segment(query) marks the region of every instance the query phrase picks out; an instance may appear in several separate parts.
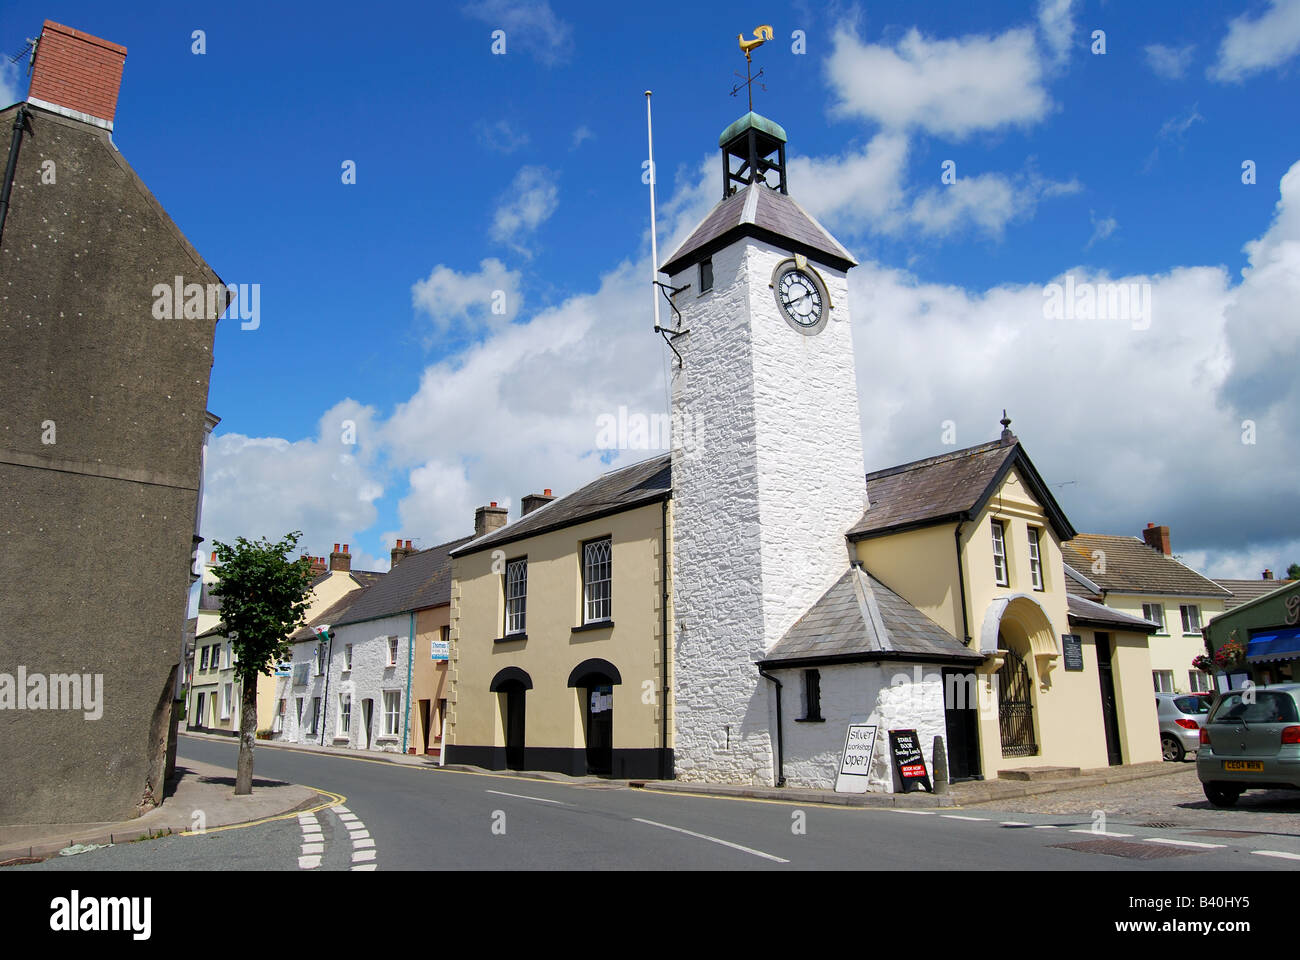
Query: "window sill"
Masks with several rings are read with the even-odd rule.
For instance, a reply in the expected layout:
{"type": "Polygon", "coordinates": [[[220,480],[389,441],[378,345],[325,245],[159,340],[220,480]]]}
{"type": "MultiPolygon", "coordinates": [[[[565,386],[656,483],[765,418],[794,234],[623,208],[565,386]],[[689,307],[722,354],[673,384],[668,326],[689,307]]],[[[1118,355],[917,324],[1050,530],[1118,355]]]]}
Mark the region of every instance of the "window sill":
{"type": "Polygon", "coordinates": [[[795,722],[804,723],[822,723],[826,722],[824,717],[817,716],[819,717],[807,717],[795,718],[795,722]]]}
{"type": "Polygon", "coordinates": [[[496,644],[513,642],[518,641],[524,641],[528,638],[526,632],[520,632],[498,638],[493,641],[496,644]]]}
{"type": "Polygon", "coordinates": [[[595,621],[573,627],[571,632],[576,633],[611,628],[614,626],[614,621],[611,619],[607,620],[595,621]]]}

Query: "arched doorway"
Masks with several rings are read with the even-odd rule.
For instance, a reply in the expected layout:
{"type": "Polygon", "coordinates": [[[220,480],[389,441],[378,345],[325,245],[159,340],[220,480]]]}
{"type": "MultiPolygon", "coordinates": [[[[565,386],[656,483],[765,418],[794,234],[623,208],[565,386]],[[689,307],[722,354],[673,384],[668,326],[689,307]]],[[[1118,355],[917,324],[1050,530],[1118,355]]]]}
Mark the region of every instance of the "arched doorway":
{"type": "Polygon", "coordinates": [[[583,715],[586,740],[586,761],[588,774],[603,775],[611,773],[613,768],[613,687],[621,683],[621,675],[610,662],[597,658],[582,661],[570,674],[568,685],[578,690],[583,699],[583,715]]]}
{"type": "Polygon", "coordinates": [[[999,721],[1002,755],[1006,757],[1020,757],[1037,755],[1038,749],[1034,732],[1033,701],[1033,687],[1028,668],[1023,656],[1008,646],[1005,636],[999,634],[999,651],[1003,657],[1003,662],[998,671],[998,689],[999,721]]]}
{"type": "Polygon", "coordinates": [[[526,691],[532,688],[532,680],[526,672],[516,667],[507,667],[497,673],[490,686],[490,691],[498,694],[504,733],[504,754],[505,766],[509,769],[524,770],[526,761],[526,691]]]}

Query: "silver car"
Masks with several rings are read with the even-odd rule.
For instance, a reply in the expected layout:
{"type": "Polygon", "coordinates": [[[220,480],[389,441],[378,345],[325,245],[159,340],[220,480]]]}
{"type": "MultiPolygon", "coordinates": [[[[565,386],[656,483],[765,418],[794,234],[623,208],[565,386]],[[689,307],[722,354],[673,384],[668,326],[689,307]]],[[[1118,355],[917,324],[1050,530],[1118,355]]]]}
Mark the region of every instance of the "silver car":
{"type": "Polygon", "coordinates": [[[1227,692],[1219,698],[1202,730],[1196,770],[1207,798],[1215,806],[1231,807],[1246,789],[1300,789],[1300,682],[1255,687],[1227,692]]]}
{"type": "Polygon", "coordinates": [[[1181,762],[1188,752],[1198,752],[1200,741],[1200,731],[1210,711],[1212,700],[1209,694],[1156,694],[1158,720],[1162,746],[1163,760],[1181,762]]]}

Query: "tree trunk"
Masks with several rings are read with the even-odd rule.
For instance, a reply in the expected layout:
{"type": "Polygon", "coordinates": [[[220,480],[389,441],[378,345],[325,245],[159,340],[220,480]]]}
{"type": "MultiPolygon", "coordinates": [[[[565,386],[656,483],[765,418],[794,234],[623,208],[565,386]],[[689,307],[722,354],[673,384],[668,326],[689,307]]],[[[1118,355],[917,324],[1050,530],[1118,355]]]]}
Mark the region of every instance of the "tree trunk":
{"type": "Polygon", "coordinates": [[[254,761],[254,749],[257,720],[257,674],[243,681],[240,729],[240,745],[237,764],[237,774],[235,795],[249,795],[252,791],[252,781],[254,761]]]}

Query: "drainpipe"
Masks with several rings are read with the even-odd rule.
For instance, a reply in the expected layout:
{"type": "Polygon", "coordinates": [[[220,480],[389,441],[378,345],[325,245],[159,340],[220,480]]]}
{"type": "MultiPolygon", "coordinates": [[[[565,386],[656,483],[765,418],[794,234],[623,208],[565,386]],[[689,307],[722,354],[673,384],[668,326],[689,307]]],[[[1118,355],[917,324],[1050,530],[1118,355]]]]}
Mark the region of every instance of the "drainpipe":
{"type": "Polygon", "coordinates": [[[405,701],[405,712],[401,753],[405,756],[407,749],[411,706],[410,702],[415,634],[415,612],[413,608],[410,613],[408,640],[408,671],[405,701]]]}
{"type": "Polygon", "coordinates": [[[332,663],[332,655],[333,627],[326,631],[326,635],[328,645],[326,677],[322,700],[322,712],[320,718],[320,743],[323,747],[327,723],[325,719],[328,714],[328,687],[332,663]]]}
{"type": "Polygon", "coordinates": [[[782,717],[781,701],[782,684],[776,677],[766,672],[760,665],[758,669],[761,676],[775,684],[777,709],[776,713],[777,723],[777,778],[775,786],[782,788],[785,784],[783,753],[782,717]]]}
{"type": "Polygon", "coordinates": [[[668,680],[669,630],[668,609],[669,598],[668,577],[667,498],[661,501],[661,585],[662,589],[661,610],[661,641],[662,645],[661,660],[662,677],[661,688],[661,736],[660,779],[671,779],[672,772],[668,759],[668,715],[669,701],[668,680]]]}
{"type": "Polygon", "coordinates": [[[16,171],[16,167],[22,138],[22,134],[27,122],[28,110],[26,103],[21,103],[16,112],[13,127],[13,131],[3,185],[0,189],[0,239],[2,239],[4,226],[9,206],[12,186],[16,171]]]}
{"type": "Polygon", "coordinates": [[[971,643],[964,578],[960,534],[966,520],[958,521],[954,534],[955,548],[957,562],[964,640],[964,644],[969,647],[971,643]]]}

